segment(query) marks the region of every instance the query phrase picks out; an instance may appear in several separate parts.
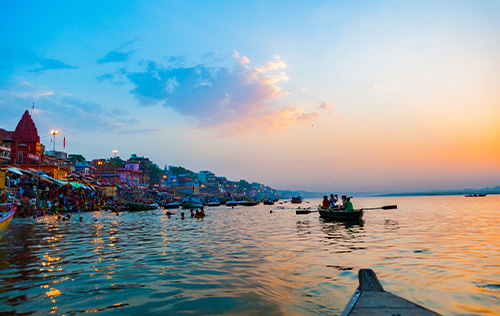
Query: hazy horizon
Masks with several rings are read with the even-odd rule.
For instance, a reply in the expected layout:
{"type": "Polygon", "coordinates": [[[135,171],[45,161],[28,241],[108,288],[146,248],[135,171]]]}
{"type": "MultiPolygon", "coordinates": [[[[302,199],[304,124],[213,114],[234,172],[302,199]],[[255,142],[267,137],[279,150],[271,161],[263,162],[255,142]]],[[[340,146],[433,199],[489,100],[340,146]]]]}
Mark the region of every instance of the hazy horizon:
{"type": "Polygon", "coordinates": [[[280,190],[333,191],[412,191],[494,187],[500,185],[500,97],[498,91],[500,80],[499,1],[464,2],[448,1],[295,2],[275,1],[235,2],[231,1],[141,2],[130,1],[112,2],[91,1],[62,3],[29,1],[0,3],[0,105],[0,128],[14,130],[24,111],[30,110],[43,144],[52,147],[50,130],[59,129],[55,148],[60,151],[65,136],[67,153],[81,154],[87,159],[112,157],[115,149],[124,161],[132,154],[148,157],[161,168],[165,165],[182,166],[194,171],[208,170],[232,180],[256,181],[280,190]]]}

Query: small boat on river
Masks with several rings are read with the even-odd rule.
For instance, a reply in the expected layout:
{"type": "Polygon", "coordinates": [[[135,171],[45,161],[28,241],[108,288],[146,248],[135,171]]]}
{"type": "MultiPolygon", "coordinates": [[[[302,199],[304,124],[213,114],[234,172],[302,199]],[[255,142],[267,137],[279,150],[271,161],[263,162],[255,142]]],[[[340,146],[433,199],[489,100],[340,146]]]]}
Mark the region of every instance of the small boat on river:
{"type": "Polygon", "coordinates": [[[350,211],[342,210],[339,208],[335,209],[324,209],[320,206],[318,206],[318,210],[320,214],[320,217],[327,219],[348,220],[359,220],[362,218],[363,214],[363,209],[357,209],[353,211],[350,211]]]}
{"type": "Polygon", "coordinates": [[[187,209],[192,209],[201,208],[203,205],[203,203],[200,198],[196,197],[184,197],[182,201],[182,208],[187,209]]]}
{"type": "Polygon", "coordinates": [[[128,210],[131,211],[139,211],[152,210],[158,208],[158,204],[154,203],[150,204],[144,203],[132,202],[128,201],[130,202],[127,202],[128,210]]]}
{"type": "Polygon", "coordinates": [[[244,206],[254,206],[259,204],[259,201],[255,200],[244,200],[246,201],[241,201],[240,204],[244,206]]]}
{"type": "Polygon", "coordinates": [[[225,205],[228,206],[237,206],[241,203],[239,201],[233,200],[229,200],[231,201],[226,201],[225,205]]]}
{"type": "Polygon", "coordinates": [[[271,199],[270,198],[266,198],[263,202],[264,205],[274,205],[275,202],[271,199]]]}
{"type": "Polygon", "coordinates": [[[181,206],[181,202],[177,201],[173,201],[166,203],[164,206],[165,209],[172,209],[179,208],[181,206]]]}
{"type": "Polygon", "coordinates": [[[220,206],[221,202],[216,198],[213,198],[209,199],[206,203],[206,205],[212,207],[216,206],[220,206]]]}
{"type": "Polygon", "coordinates": [[[4,208],[9,210],[2,212],[0,212],[0,232],[6,229],[8,225],[14,216],[17,209],[17,205],[11,203],[8,203],[4,204],[0,204],[1,211],[3,211],[4,208]]]}
{"type": "Polygon", "coordinates": [[[464,196],[466,197],[484,197],[488,194],[481,194],[475,193],[477,194],[468,194],[464,196]]]}
{"type": "Polygon", "coordinates": [[[369,269],[360,269],[358,274],[359,282],[359,286],[351,298],[341,315],[342,316],[371,315],[407,315],[430,316],[441,315],[428,309],[384,290],[373,270],[369,269]]]}
{"type": "Polygon", "coordinates": [[[298,204],[302,203],[302,197],[298,196],[296,197],[292,197],[291,202],[291,203],[298,204]]]}

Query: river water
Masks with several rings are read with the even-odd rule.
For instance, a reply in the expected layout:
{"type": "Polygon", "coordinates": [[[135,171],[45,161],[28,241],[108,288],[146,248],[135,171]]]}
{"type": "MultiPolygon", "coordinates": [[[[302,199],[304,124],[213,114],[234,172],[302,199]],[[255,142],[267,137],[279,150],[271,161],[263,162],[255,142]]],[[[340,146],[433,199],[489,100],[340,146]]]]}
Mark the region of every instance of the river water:
{"type": "MultiPolygon", "coordinates": [[[[102,315],[339,315],[358,285],[357,274],[360,268],[372,268],[386,290],[446,315],[500,315],[500,195],[489,195],[482,198],[468,198],[460,196],[353,198],[354,207],[369,207],[397,204],[398,210],[376,210],[366,211],[362,222],[352,223],[325,221],[315,213],[295,215],[297,205],[287,204],[208,208],[205,219],[180,218],[180,209],[170,218],[161,210],[115,214],[107,212],[85,213],[81,223],[75,213],[70,221],[60,222],[54,217],[31,219],[14,218],[0,240],[0,314],[15,315],[79,315],[90,312],[102,315]]],[[[320,199],[310,199],[301,204],[301,208],[319,205],[320,199]]]]}

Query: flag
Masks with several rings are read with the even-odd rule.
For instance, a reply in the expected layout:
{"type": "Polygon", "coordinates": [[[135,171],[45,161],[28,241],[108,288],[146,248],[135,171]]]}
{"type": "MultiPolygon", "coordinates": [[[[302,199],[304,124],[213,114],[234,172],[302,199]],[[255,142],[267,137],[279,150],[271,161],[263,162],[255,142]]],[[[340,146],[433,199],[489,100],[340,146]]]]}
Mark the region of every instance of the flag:
{"type": "Polygon", "coordinates": [[[65,148],[65,137],[64,135],[63,144],[63,151],[65,148]]]}

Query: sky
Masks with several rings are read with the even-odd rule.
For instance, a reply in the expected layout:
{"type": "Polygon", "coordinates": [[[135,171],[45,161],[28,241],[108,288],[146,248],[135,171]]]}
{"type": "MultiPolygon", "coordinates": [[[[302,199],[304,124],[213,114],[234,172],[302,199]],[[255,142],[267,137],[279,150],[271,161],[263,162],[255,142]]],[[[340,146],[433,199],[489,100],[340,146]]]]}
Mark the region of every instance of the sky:
{"type": "Polygon", "coordinates": [[[407,191],[500,186],[500,1],[495,1],[197,1],[0,1],[0,128],[13,131],[25,110],[30,110],[43,144],[48,148],[53,148],[51,129],[60,130],[55,139],[56,150],[64,149],[68,154],[82,154],[87,160],[112,157],[115,149],[124,161],[132,154],[148,157],[159,166],[182,166],[196,172],[208,170],[232,180],[256,181],[278,189],[318,191],[407,191]]]}

